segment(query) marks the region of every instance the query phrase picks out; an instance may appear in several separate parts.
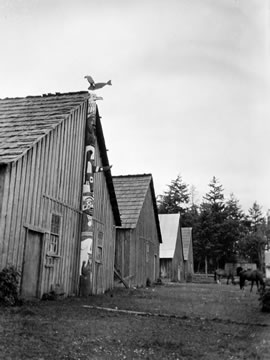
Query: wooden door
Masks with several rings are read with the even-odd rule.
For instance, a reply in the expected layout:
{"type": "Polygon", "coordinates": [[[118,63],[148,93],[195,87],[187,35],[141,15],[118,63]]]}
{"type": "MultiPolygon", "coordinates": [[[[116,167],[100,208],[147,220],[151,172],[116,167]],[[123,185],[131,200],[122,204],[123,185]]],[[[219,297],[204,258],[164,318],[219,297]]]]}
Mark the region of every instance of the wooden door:
{"type": "Polygon", "coordinates": [[[24,254],[24,258],[22,276],[22,288],[21,293],[22,297],[26,298],[37,297],[38,295],[38,290],[40,275],[41,249],[42,251],[42,240],[43,234],[35,231],[27,230],[24,254]]]}

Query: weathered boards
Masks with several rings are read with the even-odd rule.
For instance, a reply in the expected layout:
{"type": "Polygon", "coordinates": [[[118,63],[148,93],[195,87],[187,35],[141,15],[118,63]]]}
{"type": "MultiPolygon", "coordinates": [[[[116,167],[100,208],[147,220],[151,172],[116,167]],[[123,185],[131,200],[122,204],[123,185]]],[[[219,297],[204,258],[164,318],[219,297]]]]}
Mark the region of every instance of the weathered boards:
{"type": "MultiPolygon", "coordinates": [[[[90,94],[86,92],[71,93],[0,100],[0,269],[8,265],[13,265],[22,271],[21,292],[25,297],[39,297],[58,286],[67,295],[78,293],[79,283],[82,210],[81,211],[83,174],[85,150],[85,133],[90,94]]],[[[96,201],[94,212],[96,221],[95,230],[102,224],[104,236],[101,264],[95,271],[95,282],[92,292],[100,292],[113,286],[113,280],[115,235],[114,226],[121,224],[110,172],[96,174],[96,201]]],[[[97,165],[105,166],[108,162],[103,134],[98,112],[96,112],[97,165]]]]}
{"type": "Polygon", "coordinates": [[[193,251],[192,232],[192,228],[190,227],[184,227],[182,228],[181,229],[182,235],[183,249],[184,259],[185,277],[188,281],[188,277],[192,276],[194,273],[194,266],[193,251]]]}
{"type": "Polygon", "coordinates": [[[184,263],[183,248],[181,232],[180,219],[180,213],[174,214],[159,214],[160,228],[161,226],[162,241],[163,241],[160,247],[160,268],[161,278],[167,279],[173,281],[184,281],[185,279],[184,263]]]}
{"type": "Polygon", "coordinates": [[[117,227],[115,261],[115,267],[120,273],[123,279],[131,286],[144,286],[149,282],[155,281],[159,276],[159,247],[162,242],[153,183],[152,174],[115,176],[114,175],[113,180],[121,217],[122,227],[117,227]]]}

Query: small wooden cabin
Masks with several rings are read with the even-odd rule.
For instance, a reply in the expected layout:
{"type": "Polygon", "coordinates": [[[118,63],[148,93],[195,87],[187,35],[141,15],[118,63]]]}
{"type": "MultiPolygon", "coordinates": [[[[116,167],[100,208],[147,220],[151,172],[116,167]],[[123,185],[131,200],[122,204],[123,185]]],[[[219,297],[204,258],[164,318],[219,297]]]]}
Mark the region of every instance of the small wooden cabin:
{"type": "Polygon", "coordinates": [[[188,281],[188,277],[193,275],[194,273],[194,266],[193,253],[192,234],[192,228],[190,227],[184,227],[181,229],[182,233],[183,250],[184,258],[185,277],[188,281]]]}
{"type": "Polygon", "coordinates": [[[140,287],[146,285],[148,278],[152,283],[159,278],[159,248],[162,241],[157,210],[156,200],[152,176],[151,174],[144,174],[141,175],[114,176],[113,180],[122,222],[122,227],[117,227],[115,261],[115,266],[129,285],[140,287]]]}
{"type": "Polygon", "coordinates": [[[162,279],[166,279],[172,281],[182,281],[185,279],[184,264],[183,249],[181,232],[180,221],[180,214],[179,213],[175,214],[159,214],[159,218],[161,230],[162,238],[163,241],[160,247],[160,273],[162,279]]]}
{"type": "Polygon", "coordinates": [[[265,275],[267,279],[270,279],[270,251],[268,250],[266,250],[265,253],[265,275]]]}
{"type": "MultiPolygon", "coordinates": [[[[90,106],[89,105],[89,92],[72,93],[8,99],[0,100],[0,269],[11,264],[21,271],[21,295],[26,298],[33,297],[40,297],[56,288],[60,289],[65,295],[78,294],[80,265],[81,241],[83,180],[84,176],[86,125],[90,106]]],[[[113,286],[113,275],[115,234],[114,227],[121,224],[110,171],[95,174],[95,201],[94,217],[96,225],[92,234],[95,240],[98,236],[97,226],[102,226],[104,235],[103,250],[100,271],[94,273],[94,292],[102,291],[113,286]]],[[[108,162],[100,119],[96,110],[96,165],[104,165],[108,162]]],[[[97,240],[93,241],[93,247],[97,246],[97,240]]]]}

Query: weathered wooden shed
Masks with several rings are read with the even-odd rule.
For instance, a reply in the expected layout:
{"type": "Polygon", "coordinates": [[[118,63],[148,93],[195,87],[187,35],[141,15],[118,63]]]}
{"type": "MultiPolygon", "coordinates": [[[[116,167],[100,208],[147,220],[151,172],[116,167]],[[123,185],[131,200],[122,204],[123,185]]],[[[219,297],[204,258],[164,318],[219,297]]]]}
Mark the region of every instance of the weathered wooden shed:
{"type": "MultiPolygon", "coordinates": [[[[88,92],[71,93],[0,100],[0,269],[12,264],[22,272],[20,288],[23,297],[39,297],[57,287],[67,295],[78,293],[80,265],[82,213],[82,198],[85,161],[85,142],[86,126],[90,110],[88,92]]],[[[104,236],[102,262],[102,275],[96,272],[95,293],[113,286],[113,260],[115,241],[114,226],[121,224],[110,171],[95,174],[96,181],[95,194],[96,199],[94,211],[93,247],[97,246],[98,226],[102,226],[104,236]]],[[[97,150],[96,155],[96,165],[107,165],[108,161],[100,120],[96,110],[95,121],[97,150]]]]}
{"type": "Polygon", "coordinates": [[[179,213],[175,214],[159,214],[160,225],[161,227],[161,232],[163,241],[160,247],[160,270],[161,278],[166,279],[173,281],[183,281],[185,278],[184,265],[183,248],[181,232],[180,219],[180,214],[179,213]]]}
{"type": "Polygon", "coordinates": [[[194,266],[193,253],[192,234],[192,228],[190,227],[184,227],[181,229],[182,233],[183,250],[184,258],[185,280],[189,278],[188,277],[193,275],[194,273],[194,266]]]}
{"type": "Polygon", "coordinates": [[[265,253],[265,275],[267,279],[270,279],[270,251],[268,250],[266,250],[265,253]]]}
{"type": "Polygon", "coordinates": [[[156,280],[159,276],[159,248],[162,241],[157,210],[156,200],[153,181],[151,173],[141,175],[114,176],[113,180],[121,217],[122,226],[117,228],[115,260],[115,266],[125,280],[132,286],[145,286],[148,278],[152,282],[156,280]]]}

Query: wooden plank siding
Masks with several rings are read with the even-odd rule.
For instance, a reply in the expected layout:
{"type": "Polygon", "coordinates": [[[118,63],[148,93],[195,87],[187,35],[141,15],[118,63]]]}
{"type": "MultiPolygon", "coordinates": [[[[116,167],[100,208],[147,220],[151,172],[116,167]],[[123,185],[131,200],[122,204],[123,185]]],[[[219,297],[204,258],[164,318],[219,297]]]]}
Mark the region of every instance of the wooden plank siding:
{"type": "Polygon", "coordinates": [[[193,253],[192,234],[192,228],[190,227],[184,227],[180,230],[182,230],[183,248],[184,261],[185,273],[185,278],[186,278],[190,275],[194,275],[194,266],[193,253]]]}
{"type": "MultiPolygon", "coordinates": [[[[49,130],[26,153],[23,149],[21,155],[11,163],[0,167],[0,197],[1,201],[0,212],[0,269],[11,264],[22,270],[23,268],[24,250],[27,233],[29,230],[42,234],[42,246],[39,294],[51,291],[52,285],[60,284],[66,294],[77,293],[78,288],[80,245],[80,214],[83,160],[85,129],[85,125],[87,113],[87,97],[83,96],[70,112],[65,111],[65,116],[49,130]],[[48,249],[50,238],[52,212],[61,216],[61,228],[59,250],[59,254],[51,257],[52,262],[48,265],[48,249]]],[[[63,110],[63,105],[57,103],[57,98],[53,104],[57,116],[63,110]]],[[[47,108],[39,105],[40,114],[47,108]]],[[[44,99],[45,104],[49,103],[49,99],[44,99]]],[[[3,157],[6,150],[2,150],[3,157]]]]}
{"type": "MultiPolygon", "coordinates": [[[[115,237],[115,224],[114,217],[110,200],[109,193],[106,183],[105,174],[104,172],[94,173],[94,211],[93,215],[94,227],[93,256],[93,261],[94,267],[93,278],[99,280],[93,283],[92,293],[97,294],[104,293],[105,291],[113,288],[114,270],[115,237]],[[99,227],[103,233],[102,255],[102,259],[100,263],[97,262],[97,252],[99,227]]],[[[97,142],[95,148],[95,164],[98,166],[102,166],[100,150],[97,142]]]]}
{"type": "Polygon", "coordinates": [[[150,187],[149,187],[146,194],[144,203],[142,207],[136,228],[132,231],[131,248],[131,254],[134,246],[134,252],[136,261],[131,270],[131,274],[129,275],[134,275],[131,280],[133,285],[140,286],[145,286],[148,278],[152,282],[156,280],[159,276],[159,265],[155,270],[155,275],[154,272],[154,258],[155,254],[159,259],[159,241],[153,208],[153,202],[150,187]]]}
{"type": "Polygon", "coordinates": [[[172,281],[184,281],[186,277],[185,275],[184,264],[183,248],[181,230],[180,224],[177,233],[177,238],[175,250],[174,255],[172,261],[172,281]]]}
{"type": "Polygon", "coordinates": [[[161,237],[155,199],[151,174],[144,174],[142,175],[137,175],[117,176],[113,178],[118,202],[122,220],[122,227],[117,227],[116,232],[116,238],[115,261],[116,267],[130,286],[146,286],[147,280],[154,282],[159,276],[159,249],[161,237]]]}
{"type": "Polygon", "coordinates": [[[179,212],[174,214],[159,214],[160,223],[163,242],[160,247],[160,272],[161,278],[165,278],[172,281],[182,281],[185,279],[184,262],[184,257],[182,235],[180,221],[180,216],[179,212]]]}

